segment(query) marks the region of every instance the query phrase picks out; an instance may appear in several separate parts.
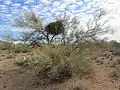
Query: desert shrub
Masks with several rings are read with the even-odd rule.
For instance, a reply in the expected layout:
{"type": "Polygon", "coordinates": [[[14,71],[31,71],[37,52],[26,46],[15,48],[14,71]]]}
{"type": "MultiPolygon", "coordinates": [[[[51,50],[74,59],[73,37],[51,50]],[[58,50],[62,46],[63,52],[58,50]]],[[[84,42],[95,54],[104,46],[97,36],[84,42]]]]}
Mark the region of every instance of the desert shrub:
{"type": "Polygon", "coordinates": [[[12,48],[12,44],[8,42],[4,42],[0,43],[0,49],[3,50],[10,50],[12,48]]]}
{"type": "Polygon", "coordinates": [[[119,65],[113,68],[115,69],[109,74],[111,75],[109,75],[112,81],[120,80],[120,66],[119,65]]]}
{"type": "Polygon", "coordinates": [[[112,44],[112,47],[120,48],[120,43],[119,43],[115,41],[111,41],[110,43],[112,44]]]}
{"type": "Polygon", "coordinates": [[[116,70],[113,71],[109,74],[111,75],[109,75],[112,81],[117,80],[118,80],[119,76],[117,72],[116,71],[116,70]]]}
{"type": "Polygon", "coordinates": [[[106,41],[102,40],[101,40],[99,41],[98,41],[94,44],[96,44],[96,47],[103,49],[108,49],[112,48],[112,44],[106,41]]]}
{"type": "Polygon", "coordinates": [[[110,78],[113,80],[118,80],[119,79],[120,81],[120,66],[118,61],[114,67],[114,69],[110,74],[110,78]]]}
{"type": "Polygon", "coordinates": [[[29,47],[27,45],[21,44],[16,44],[13,48],[13,52],[18,53],[27,53],[29,51],[29,47]]]}
{"type": "Polygon", "coordinates": [[[40,78],[41,83],[48,83],[61,82],[72,77],[77,76],[75,75],[82,77],[90,74],[92,70],[91,64],[91,60],[89,59],[83,59],[83,57],[87,56],[81,52],[78,53],[78,50],[75,50],[75,51],[71,53],[71,46],[55,46],[57,47],[49,46],[51,47],[47,46],[46,45],[42,51],[41,55],[32,55],[24,57],[16,63],[18,64],[16,65],[28,66],[30,68],[34,68],[37,73],[37,74],[40,78]]]}

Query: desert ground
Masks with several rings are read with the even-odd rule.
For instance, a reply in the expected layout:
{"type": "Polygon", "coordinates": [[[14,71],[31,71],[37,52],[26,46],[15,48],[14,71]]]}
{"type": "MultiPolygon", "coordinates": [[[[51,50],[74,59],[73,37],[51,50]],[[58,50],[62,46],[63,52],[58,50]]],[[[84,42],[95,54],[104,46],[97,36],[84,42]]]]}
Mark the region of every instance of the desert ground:
{"type": "Polygon", "coordinates": [[[92,49],[91,52],[92,53],[90,57],[92,60],[93,73],[88,77],[87,77],[80,79],[79,77],[75,77],[64,81],[65,82],[45,85],[40,85],[39,82],[39,78],[34,72],[34,70],[26,68],[26,67],[19,66],[14,63],[18,60],[20,60],[17,58],[23,57],[28,54],[26,53],[8,53],[7,50],[0,50],[0,90],[120,90],[120,81],[119,76],[120,78],[120,71],[119,73],[120,67],[119,68],[120,62],[120,56],[118,52],[110,50],[99,49],[97,50],[92,49]]]}

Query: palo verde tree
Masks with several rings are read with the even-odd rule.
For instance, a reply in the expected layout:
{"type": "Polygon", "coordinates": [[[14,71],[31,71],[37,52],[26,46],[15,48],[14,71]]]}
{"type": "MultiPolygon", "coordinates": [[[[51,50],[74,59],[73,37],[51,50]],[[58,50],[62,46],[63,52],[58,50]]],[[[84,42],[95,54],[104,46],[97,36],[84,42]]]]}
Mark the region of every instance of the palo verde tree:
{"type": "Polygon", "coordinates": [[[76,30],[80,23],[80,21],[77,16],[73,16],[71,17],[71,15],[66,13],[61,14],[55,18],[56,21],[60,21],[61,22],[61,25],[59,24],[58,24],[61,28],[58,28],[59,32],[61,32],[61,44],[64,44],[64,45],[70,42],[69,41],[70,40],[68,36],[69,36],[69,32],[72,31],[76,30]],[[62,26],[62,27],[61,26],[62,26]]]}
{"type": "Polygon", "coordinates": [[[99,12],[91,15],[91,19],[90,17],[85,24],[80,26],[78,30],[74,32],[72,32],[73,35],[75,39],[74,40],[74,44],[81,42],[83,42],[91,40],[96,41],[94,40],[102,35],[107,34],[113,32],[113,30],[108,23],[108,22],[110,18],[109,16],[107,19],[104,18],[107,14],[105,11],[101,10],[99,12]]]}
{"type": "Polygon", "coordinates": [[[22,39],[21,40],[30,44],[38,44],[39,42],[40,39],[41,41],[42,35],[41,34],[43,33],[43,29],[42,18],[38,16],[31,10],[26,10],[22,12],[24,13],[20,16],[16,18],[15,18],[14,22],[15,20],[14,26],[17,27],[25,28],[29,29],[29,33],[28,31],[24,32],[23,31],[22,39]]]}
{"type": "Polygon", "coordinates": [[[66,44],[66,43],[68,40],[68,34],[70,30],[75,30],[79,24],[80,22],[81,21],[77,20],[77,17],[69,17],[71,16],[65,13],[64,13],[60,15],[55,18],[55,22],[52,22],[45,26],[45,30],[48,34],[53,35],[50,41],[51,42],[54,38],[55,36],[59,35],[59,37],[61,40],[61,44],[66,44]]]}
{"type": "Polygon", "coordinates": [[[26,28],[30,28],[34,30],[36,32],[37,32],[41,31],[43,27],[42,22],[42,18],[41,18],[35,14],[32,10],[24,10],[22,15],[14,19],[16,20],[14,20],[15,22],[14,26],[19,27],[20,27],[24,28],[22,27],[26,28]]]}
{"type": "MultiPolygon", "coordinates": [[[[82,10],[78,13],[80,14],[85,13],[83,14],[88,14],[88,13],[92,15],[92,18],[89,18],[86,24],[82,26],[81,23],[81,21],[79,15],[78,16],[70,15],[66,14],[68,13],[61,14],[55,18],[55,21],[47,24],[48,25],[44,25],[43,22],[42,18],[40,17],[31,10],[26,11],[26,9],[21,16],[15,19],[15,26],[19,27],[26,28],[30,29],[32,31],[26,32],[23,35],[23,41],[33,44],[37,44],[43,42],[51,44],[53,40],[54,42],[54,37],[55,39],[57,35],[59,35],[60,43],[63,44],[72,43],[77,44],[82,41],[90,40],[91,39],[93,40],[100,35],[102,35],[109,32],[110,30],[109,24],[108,26],[107,24],[108,20],[102,21],[105,16],[105,13],[99,9],[99,5],[98,7],[94,7],[94,4],[93,6],[92,1],[94,0],[90,0],[90,5],[92,4],[92,5],[89,9],[82,11],[82,10]],[[97,12],[96,14],[93,10],[94,8],[97,12]],[[90,13],[90,10],[94,12],[90,13]]],[[[82,4],[81,8],[84,8],[85,4],[89,2],[83,0],[83,6],[82,4]]],[[[95,6],[97,6],[96,3],[95,6]]]]}
{"type": "Polygon", "coordinates": [[[32,31],[26,32],[24,32],[22,38],[23,41],[31,44],[37,44],[45,41],[46,42],[50,44],[51,44],[55,36],[60,35],[61,38],[62,36],[61,41],[62,42],[63,40],[65,45],[65,39],[68,37],[66,37],[69,30],[73,28],[75,29],[75,25],[79,22],[75,23],[77,19],[75,18],[77,17],[71,18],[70,17],[70,16],[66,14],[62,14],[59,16],[55,18],[55,22],[52,22],[44,26],[43,23],[42,19],[35,14],[32,10],[28,10],[30,11],[25,11],[24,10],[23,15],[20,16],[15,19],[15,24],[14,26],[18,27],[27,28],[31,30],[32,31]]]}

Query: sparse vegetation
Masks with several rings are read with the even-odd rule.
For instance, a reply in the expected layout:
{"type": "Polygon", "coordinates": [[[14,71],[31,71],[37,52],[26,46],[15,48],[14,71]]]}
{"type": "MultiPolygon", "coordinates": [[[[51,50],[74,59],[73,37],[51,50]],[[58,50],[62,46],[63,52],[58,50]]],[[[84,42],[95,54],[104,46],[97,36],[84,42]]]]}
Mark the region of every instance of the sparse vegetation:
{"type": "Polygon", "coordinates": [[[12,49],[12,44],[8,42],[1,42],[0,45],[0,49],[3,50],[8,50],[12,49]]]}
{"type": "Polygon", "coordinates": [[[26,53],[30,51],[29,46],[22,44],[14,44],[7,42],[1,42],[0,45],[0,50],[6,50],[10,53],[26,53]]]}
{"type": "Polygon", "coordinates": [[[18,53],[25,53],[29,52],[30,48],[29,50],[29,46],[22,44],[16,44],[15,46],[14,44],[13,51],[13,52],[18,53]]]}
{"type": "MultiPolygon", "coordinates": [[[[100,39],[100,36],[113,31],[108,23],[109,19],[105,18],[107,14],[103,9],[99,8],[95,12],[90,14],[90,17],[84,22],[80,18],[82,17],[76,16],[72,16],[66,13],[62,14],[59,15],[54,18],[54,21],[45,23],[43,17],[38,15],[32,10],[25,10],[22,14],[15,18],[13,26],[22,28],[29,29],[29,31],[25,31],[23,32],[18,40],[20,43],[15,44],[16,39],[14,39],[12,35],[8,35],[4,36],[5,41],[4,42],[0,42],[0,52],[4,51],[8,52],[7,54],[3,55],[0,56],[1,61],[6,58],[6,60],[2,62],[3,65],[5,61],[6,62],[9,63],[8,67],[10,67],[14,66],[15,68],[14,72],[11,73],[15,73],[14,77],[16,74],[17,76],[16,71],[19,71],[20,75],[26,80],[27,79],[23,76],[26,75],[30,76],[30,77],[25,86],[24,90],[29,86],[30,86],[28,83],[34,85],[34,83],[41,87],[43,86],[48,87],[46,86],[52,85],[63,84],[69,81],[73,84],[70,89],[68,87],[68,90],[88,90],[89,86],[86,88],[80,86],[81,84],[74,85],[78,81],[80,81],[84,84],[85,83],[81,80],[88,80],[91,86],[92,90],[94,90],[94,82],[96,86],[102,85],[100,86],[106,86],[106,82],[108,83],[110,78],[115,80],[119,80],[120,78],[120,58],[116,60],[115,59],[114,57],[119,57],[120,53],[120,43],[119,43],[115,41],[109,41],[102,39],[100,39]],[[25,72],[23,73],[20,72],[20,70],[24,70],[25,68],[25,72]],[[74,79],[77,78],[76,82],[72,79],[74,79]],[[24,73],[27,72],[31,72],[29,74],[24,73]],[[33,80],[33,76],[37,78],[37,80],[34,78],[33,80]],[[108,73],[109,75],[111,77],[108,77],[108,73]],[[98,73],[99,75],[95,74],[98,73]],[[83,22],[84,24],[82,25],[83,22]],[[105,81],[105,85],[104,84],[105,81]]],[[[7,70],[4,70],[6,64],[2,66],[0,66],[0,68],[2,67],[5,72],[1,73],[5,75],[7,70]]],[[[59,90],[57,89],[49,89],[51,90],[59,90]]],[[[8,71],[10,71],[9,68],[8,71]]],[[[1,79],[1,74],[0,77],[1,79]]],[[[21,80],[24,83],[23,81],[21,80]]]]}
{"type": "Polygon", "coordinates": [[[73,77],[76,76],[83,77],[90,74],[92,71],[92,67],[91,65],[92,63],[90,59],[85,59],[85,58],[83,59],[86,55],[82,53],[84,52],[79,52],[73,51],[75,52],[70,55],[71,51],[70,48],[71,50],[71,48],[67,46],[57,47],[47,47],[49,46],[45,47],[44,48],[42,51],[43,54],[39,55],[28,56],[24,57],[19,60],[18,59],[17,65],[24,66],[28,66],[29,68],[33,68],[35,69],[37,73],[40,78],[40,80],[44,80],[40,83],[47,83],[60,82],[73,77]]]}

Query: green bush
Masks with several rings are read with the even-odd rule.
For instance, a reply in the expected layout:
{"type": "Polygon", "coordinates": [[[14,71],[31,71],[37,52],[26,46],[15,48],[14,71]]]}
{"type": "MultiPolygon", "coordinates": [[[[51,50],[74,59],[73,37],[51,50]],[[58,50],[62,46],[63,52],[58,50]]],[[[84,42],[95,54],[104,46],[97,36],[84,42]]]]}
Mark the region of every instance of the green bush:
{"type": "Polygon", "coordinates": [[[18,53],[27,53],[29,51],[29,47],[23,44],[16,44],[15,46],[14,44],[13,51],[13,52],[18,53]]]}
{"type": "Polygon", "coordinates": [[[112,42],[112,47],[120,48],[120,43],[116,42],[112,42]]]}
{"type": "Polygon", "coordinates": [[[41,83],[46,84],[44,83],[49,83],[60,82],[70,78],[76,76],[76,75],[82,77],[90,74],[92,70],[91,64],[91,60],[86,58],[87,59],[83,58],[85,59],[82,58],[87,56],[84,53],[80,52],[78,54],[78,50],[75,50],[71,55],[71,46],[58,46],[54,47],[50,46],[51,47],[48,46],[44,47],[41,54],[39,55],[32,55],[26,56],[22,58],[17,62],[16,61],[17,65],[21,65],[26,67],[27,65],[30,68],[36,69],[35,70],[40,78],[41,83]]]}

